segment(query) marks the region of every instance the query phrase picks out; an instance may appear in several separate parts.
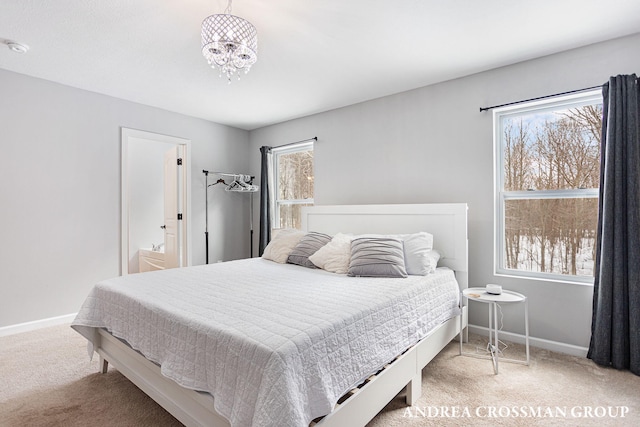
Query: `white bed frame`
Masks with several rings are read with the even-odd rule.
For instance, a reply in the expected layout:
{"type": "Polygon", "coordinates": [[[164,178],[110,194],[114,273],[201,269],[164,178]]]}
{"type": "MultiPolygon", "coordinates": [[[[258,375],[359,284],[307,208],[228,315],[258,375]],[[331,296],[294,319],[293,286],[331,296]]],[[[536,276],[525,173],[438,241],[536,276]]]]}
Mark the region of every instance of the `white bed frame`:
{"type": "MultiPolygon", "coordinates": [[[[338,232],[394,234],[426,231],[434,235],[434,247],[443,254],[439,264],[454,269],[461,289],[468,288],[467,215],[467,204],[409,204],[405,205],[372,205],[318,206],[303,208],[302,229],[333,234],[338,232]]],[[[437,327],[424,339],[400,356],[379,373],[369,378],[362,387],[352,390],[332,412],[312,425],[320,427],[364,426],[405,387],[407,404],[412,405],[421,396],[422,370],[448,343],[462,331],[467,335],[467,312],[464,306],[459,316],[451,319],[437,327]]],[[[215,411],[211,395],[183,388],[173,381],[161,375],[159,367],[104,330],[100,329],[96,331],[94,347],[101,359],[101,371],[106,373],[108,362],[186,426],[229,426],[229,422],[215,411]]]]}

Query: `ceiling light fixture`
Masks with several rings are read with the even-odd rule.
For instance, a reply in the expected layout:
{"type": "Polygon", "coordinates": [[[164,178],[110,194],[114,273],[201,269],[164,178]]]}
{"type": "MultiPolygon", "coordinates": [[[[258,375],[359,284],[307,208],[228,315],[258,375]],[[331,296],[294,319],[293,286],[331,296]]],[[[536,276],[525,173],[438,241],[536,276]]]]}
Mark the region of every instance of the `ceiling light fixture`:
{"type": "Polygon", "coordinates": [[[231,15],[232,0],[230,0],[224,14],[215,14],[208,17],[202,22],[202,53],[212,67],[220,69],[220,76],[226,75],[229,83],[231,83],[231,76],[235,74],[240,79],[239,71],[244,70],[245,74],[249,71],[251,66],[257,61],[257,30],[251,23],[239,17],[231,15]]]}
{"type": "Polygon", "coordinates": [[[29,49],[29,47],[27,46],[11,40],[4,40],[0,39],[2,43],[6,44],[9,49],[14,52],[19,53],[26,53],[29,49]]]}

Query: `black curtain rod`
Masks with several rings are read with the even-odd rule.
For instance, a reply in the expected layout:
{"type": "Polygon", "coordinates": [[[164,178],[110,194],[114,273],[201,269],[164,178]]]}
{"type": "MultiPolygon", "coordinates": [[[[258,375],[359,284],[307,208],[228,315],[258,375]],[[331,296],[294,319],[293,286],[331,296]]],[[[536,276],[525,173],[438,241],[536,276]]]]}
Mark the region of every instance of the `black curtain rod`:
{"type": "Polygon", "coordinates": [[[580,89],[549,95],[534,98],[512,102],[488,107],[480,107],[479,111],[482,112],[497,108],[506,106],[515,105],[522,103],[544,99],[553,97],[575,93],[582,92],[595,89],[602,88],[602,85],[596,86],[580,89]]]}
{"type": "Polygon", "coordinates": [[[303,140],[302,140],[295,142],[289,143],[274,147],[269,147],[272,149],[276,148],[280,148],[297,144],[313,140],[317,141],[317,137],[314,136],[314,137],[303,140]]]}

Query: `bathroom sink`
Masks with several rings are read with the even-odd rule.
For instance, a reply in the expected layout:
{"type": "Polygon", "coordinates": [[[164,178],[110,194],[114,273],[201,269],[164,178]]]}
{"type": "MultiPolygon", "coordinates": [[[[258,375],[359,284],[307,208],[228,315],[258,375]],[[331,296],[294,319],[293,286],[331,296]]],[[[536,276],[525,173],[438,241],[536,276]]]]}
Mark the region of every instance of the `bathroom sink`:
{"type": "Polygon", "coordinates": [[[145,249],[139,249],[139,271],[144,272],[164,269],[164,247],[160,247],[161,251],[155,251],[149,248],[145,249]]]}

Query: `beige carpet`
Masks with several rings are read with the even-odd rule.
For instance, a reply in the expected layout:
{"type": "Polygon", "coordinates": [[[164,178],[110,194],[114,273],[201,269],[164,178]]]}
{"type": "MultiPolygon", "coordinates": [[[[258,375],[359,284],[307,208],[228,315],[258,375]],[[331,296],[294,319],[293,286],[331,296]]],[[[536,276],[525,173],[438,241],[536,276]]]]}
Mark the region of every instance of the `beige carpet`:
{"type": "MultiPolygon", "coordinates": [[[[457,344],[451,343],[423,372],[423,395],[412,409],[404,405],[402,394],[395,398],[369,425],[377,427],[400,426],[529,426],[640,426],[640,378],[628,372],[598,367],[588,360],[532,348],[532,366],[502,363],[499,376],[493,375],[490,361],[467,357],[459,357],[457,344]],[[623,419],[620,406],[625,413],[623,419]]],[[[112,368],[106,375],[98,374],[98,361],[88,362],[85,340],[66,325],[0,338],[0,426],[181,426],[177,421],[112,368]]],[[[514,357],[523,355],[523,347],[515,345],[506,350],[514,357]]],[[[474,337],[475,345],[481,346],[481,337],[474,337]]],[[[473,343],[466,346],[469,351],[475,348],[473,343]]]]}

